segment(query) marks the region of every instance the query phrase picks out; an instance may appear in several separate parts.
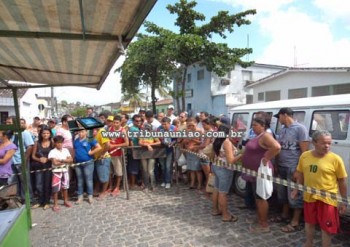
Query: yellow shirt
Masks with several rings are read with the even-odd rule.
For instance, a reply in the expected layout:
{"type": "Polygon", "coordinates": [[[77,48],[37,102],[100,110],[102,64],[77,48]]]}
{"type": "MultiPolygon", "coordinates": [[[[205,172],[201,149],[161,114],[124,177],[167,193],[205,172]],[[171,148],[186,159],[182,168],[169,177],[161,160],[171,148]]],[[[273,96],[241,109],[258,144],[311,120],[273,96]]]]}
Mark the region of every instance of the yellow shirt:
{"type": "MultiPolygon", "coordinates": [[[[98,132],[95,137],[96,141],[98,142],[102,149],[102,150],[98,152],[94,155],[95,159],[101,158],[100,157],[101,155],[105,145],[110,141],[109,138],[105,137],[102,136],[101,132],[106,131],[104,128],[100,128],[98,132]]],[[[106,158],[110,157],[109,153],[108,152],[107,153],[108,149],[103,157],[106,158]]]]}
{"type": "MultiPolygon", "coordinates": [[[[305,152],[300,156],[299,162],[297,167],[297,171],[303,173],[304,179],[304,185],[311,187],[316,189],[323,190],[333,193],[338,193],[338,179],[347,177],[346,170],[343,161],[340,156],[332,152],[330,152],[323,157],[322,158],[316,157],[312,154],[312,150],[305,152]]],[[[323,201],[325,203],[330,205],[337,206],[337,201],[333,200],[330,198],[325,198],[305,192],[304,193],[304,202],[314,202],[317,200],[323,201]]]]}

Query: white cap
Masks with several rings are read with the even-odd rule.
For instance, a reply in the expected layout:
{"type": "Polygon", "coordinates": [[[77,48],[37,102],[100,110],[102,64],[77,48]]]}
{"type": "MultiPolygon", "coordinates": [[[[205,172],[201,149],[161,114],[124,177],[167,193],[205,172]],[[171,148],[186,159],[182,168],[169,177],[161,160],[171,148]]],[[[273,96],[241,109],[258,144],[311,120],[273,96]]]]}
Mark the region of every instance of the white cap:
{"type": "Polygon", "coordinates": [[[169,109],[174,109],[174,106],[172,105],[170,105],[166,108],[169,109]]]}

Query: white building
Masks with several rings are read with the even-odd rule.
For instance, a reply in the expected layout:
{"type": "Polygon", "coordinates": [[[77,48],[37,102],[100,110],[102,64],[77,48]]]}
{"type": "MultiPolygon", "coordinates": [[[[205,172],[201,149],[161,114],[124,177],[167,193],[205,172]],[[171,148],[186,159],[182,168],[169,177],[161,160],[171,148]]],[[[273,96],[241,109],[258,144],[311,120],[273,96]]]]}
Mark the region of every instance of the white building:
{"type": "Polygon", "coordinates": [[[288,68],[256,81],[248,83],[245,88],[249,90],[253,90],[253,103],[271,101],[290,99],[309,97],[343,94],[350,94],[350,67],[329,67],[327,68],[288,68]]]}
{"type": "Polygon", "coordinates": [[[251,66],[246,68],[236,65],[234,70],[228,72],[225,77],[220,77],[213,72],[209,72],[206,68],[197,64],[188,67],[185,88],[186,101],[185,110],[193,115],[198,112],[205,111],[215,115],[226,114],[231,107],[254,102],[253,101],[253,90],[249,88],[244,88],[247,82],[255,81],[285,69],[288,67],[256,63],[251,66]]]}

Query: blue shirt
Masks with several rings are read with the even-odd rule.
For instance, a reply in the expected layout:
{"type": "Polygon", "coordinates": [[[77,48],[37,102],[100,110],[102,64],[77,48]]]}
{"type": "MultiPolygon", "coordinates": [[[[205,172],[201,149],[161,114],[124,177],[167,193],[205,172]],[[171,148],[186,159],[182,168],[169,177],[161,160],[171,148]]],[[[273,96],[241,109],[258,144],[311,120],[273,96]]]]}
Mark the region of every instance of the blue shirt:
{"type": "MultiPolygon", "coordinates": [[[[26,130],[25,129],[22,133],[23,147],[25,153],[27,149],[30,146],[34,145],[34,142],[32,136],[30,132],[26,130]]],[[[22,163],[20,151],[20,149],[19,147],[12,158],[13,165],[14,164],[20,164],[22,163]]],[[[14,142],[15,138],[15,134],[11,139],[12,142],[14,142]]],[[[15,142],[14,144],[18,146],[19,144],[19,140],[17,145],[15,142]]],[[[16,135],[18,135],[17,133],[16,135]]]]}
{"type": "MultiPolygon", "coordinates": [[[[167,137],[165,138],[160,138],[162,144],[166,145],[166,150],[167,154],[171,153],[173,151],[173,147],[169,147],[168,145],[177,140],[175,139],[177,138],[173,138],[167,137]]],[[[176,127],[174,125],[170,125],[169,133],[170,132],[176,131],[176,127]]],[[[163,127],[164,126],[160,126],[158,129],[158,131],[163,132],[165,131],[163,127]]]]}
{"type": "Polygon", "coordinates": [[[95,139],[91,139],[93,140],[89,142],[87,138],[82,140],[81,141],[78,137],[74,142],[75,156],[76,161],[79,162],[85,162],[90,160],[94,158],[87,153],[91,150],[91,149],[97,145],[97,141],[95,139]]]}

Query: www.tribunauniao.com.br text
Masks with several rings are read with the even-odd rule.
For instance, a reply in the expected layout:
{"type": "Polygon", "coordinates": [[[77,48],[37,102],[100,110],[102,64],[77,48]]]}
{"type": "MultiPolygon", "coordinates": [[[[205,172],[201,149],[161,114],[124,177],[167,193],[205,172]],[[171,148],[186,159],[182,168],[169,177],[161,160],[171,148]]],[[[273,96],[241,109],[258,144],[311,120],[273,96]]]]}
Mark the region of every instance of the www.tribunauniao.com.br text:
{"type": "MultiPolygon", "coordinates": [[[[236,131],[231,130],[229,134],[219,131],[209,131],[204,133],[199,131],[152,131],[143,130],[139,131],[126,131],[127,138],[228,138],[226,137],[233,138],[238,138],[243,137],[244,132],[236,131]]],[[[104,131],[101,133],[104,138],[125,138],[123,132],[115,131],[104,131]]]]}

